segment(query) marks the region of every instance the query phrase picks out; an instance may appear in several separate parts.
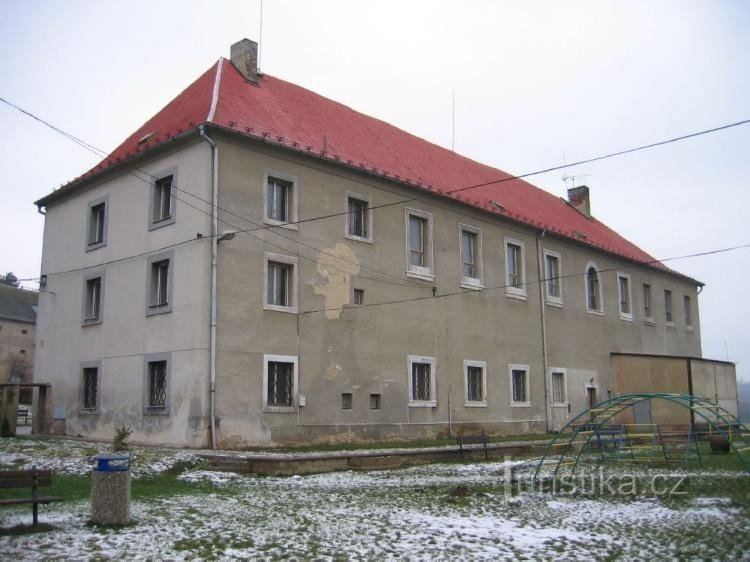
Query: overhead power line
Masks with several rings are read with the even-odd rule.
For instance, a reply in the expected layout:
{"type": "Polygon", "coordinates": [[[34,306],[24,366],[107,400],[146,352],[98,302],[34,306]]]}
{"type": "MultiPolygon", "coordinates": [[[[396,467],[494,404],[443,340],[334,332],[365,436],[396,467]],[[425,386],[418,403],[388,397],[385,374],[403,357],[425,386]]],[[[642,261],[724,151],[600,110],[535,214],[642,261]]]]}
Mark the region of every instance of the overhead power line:
{"type": "MultiPolygon", "coordinates": [[[[743,125],[750,123],[750,119],[747,119],[683,135],[660,141],[597,156],[574,162],[546,168],[523,174],[511,176],[458,188],[444,192],[446,195],[533,176],[573,166],[594,162],[648,149],[743,125]]],[[[219,221],[229,226],[237,233],[251,234],[260,230],[272,230],[274,234],[289,240],[298,245],[310,248],[344,262],[352,264],[380,275],[387,276],[401,281],[401,278],[364,265],[331,253],[281,233],[277,229],[282,227],[349,215],[350,211],[334,213],[271,225],[260,225],[253,220],[217,205],[217,209],[257,226],[246,229],[240,228],[219,217],[219,221]]],[[[31,118],[43,124],[88,150],[105,159],[111,155],[54,125],[29,111],[1,97],[0,101],[12,107],[31,118]]],[[[420,200],[419,196],[369,207],[369,211],[420,200]]],[[[113,261],[122,261],[160,251],[196,240],[191,238],[175,244],[144,253],[118,259],[113,261]]],[[[150,186],[152,182],[137,175],[135,171],[140,172],[154,180],[159,178],[136,166],[134,170],[127,172],[150,186]]],[[[179,187],[173,182],[174,189],[213,207],[213,203],[179,187]]],[[[102,264],[47,274],[54,275],[89,269],[114,262],[106,262],[102,264]]],[[[175,199],[209,216],[212,214],[174,195],[175,199]]],[[[262,242],[287,251],[284,247],[264,239],[252,236],[262,242]]],[[[300,258],[318,261],[303,254],[298,254],[300,258]]],[[[395,284],[411,287],[416,286],[400,282],[395,284]]],[[[361,276],[375,281],[383,282],[383,280],[361,276]]]]}
{"type": "MultiPolygon", "coordinates": [[[[400,304],[465,295],[479,294],[500,289],[523,286],[538,285],[551,281],[586,276],[587,272],[542,278],[513,285],[507,284],[456,291],[434,295],[401,299],[356,305],[343,306],[300,311],[301,315],[344,310],[354,310],[396,304],[400,304]]],[[[655,259],[642,264],[649,265],[677,260],[704,256],[727,252],[750,247],[750,243],[718,249],[662,259],[655,259]]],[[[598,270],[599,273],[628,270],[628,267],[617,266],[598,270]]]]}

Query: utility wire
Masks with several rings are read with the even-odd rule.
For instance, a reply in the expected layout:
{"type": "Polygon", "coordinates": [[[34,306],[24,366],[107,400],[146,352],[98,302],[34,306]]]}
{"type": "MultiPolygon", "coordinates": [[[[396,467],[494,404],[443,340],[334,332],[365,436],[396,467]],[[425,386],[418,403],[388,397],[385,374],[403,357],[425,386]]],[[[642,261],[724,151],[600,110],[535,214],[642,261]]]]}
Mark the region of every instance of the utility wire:
{"type": "MultiPolygon", "coordinates": [[[[477,294],[507,288],[518,288],[523,286],[540,285],[552,280],[559,280],[584,276],[588,273],[584,272],[544,278],[540,278],[536,280],[515,284],[505,284],[496,286],[450,292],[422,297],[417,297],[358,305],[352,305],[337,307],[316,309],[304,311],[299,311],[301,315],[344,310],[353,310],[395,304],[401,304],[433,299],[444,298],[469,294],[477,294]]],[[[711,255],[750,247],[750,243],[691,254],[660,259],[656,259],[641,263],[645,265],[660,264],[664,262],[711,255]]],[[[625,270],[629,268],[618,266],[597,270],[597,274],[625,270]]]]}
{"type": "MultiPolygon", "coordinates": [[[[550,167],[532,172],[508,177],[463,187],[445,192],[446,195],[550,172],[573,166],[594,162],[644,150],[743,125],[750,123],[748,119],[660,141],[557,166],[550,167]]],[[[249,229],[240,229],[222,218],[218,219],[234,229],[236,233],[250,233],[260,230],[267,230],[341,216],[349,215],[350,211],[341,212],[282,223],[278,225],[261,225],[248,218],[217,206],[218,209],[257,226],[249,229]]],[[[11,102],[1,97],[1,101],[68,138],[88,150],[105,159],[111,155],[101,150],[11,102]]],[[[369,211],[419,200],[418,196],[380,205],[370,206],[369,211]]],[[[394,276],[333,254],[328,254],[337,259],[356,265],[363,269],[371,270],[381,275],[394,276]]],[[[288,237],[274,230],[274,234],[288,239],[299,245],[306,246],[322,253],[329,253],[324,250],[309,245],[294,238],[288,237]]],[[[179,187],[173,183],[174,188],[213,207],[213,203],[179,187]]],[[[177,199],[191,207],[210,216],[210,213],[174,196],[177,199]]],[[[253,236],[260,241],[288,251],[287,249],[272,242],[253,236]]],[[[151,182],[130,171],[132,175],[150,186],[151,182]]],[[[140,168],[135,169],[153,179],[159,179],[140,168]]],[[[192,238],[176,244],[179,245],[196,239],[192,238]]],[[[313,259],[299,253],[302,258],[313,259]]],[[[97,265],[79,269],[91,269],[97,265]]],[[[159,252],[167,247],[152,251],[159,252]]],[[[413,287],[402,283],[397,283],[404,286],[413,287]]],[[[145,254],[140,254],[132,257],[139,257],[145,254]]],[[[656,262],[639,262],[647,264],[656,262]]],[[[63,272],[47,274],[56,275],[63,272]]],[[[370,278],[371,280],[382,281],[370,278]]]]}
{"type": "MultiPolygon", "coordinates": [[[[338,255],[311,245],[273,229],[273,234],[291,241],[298,245],[304,246],[322,254],[365,270],[371,271],[378,275],[394,278],[396,282],[377,279],[362,274],[359,276],[378,282],[390,283],[405,287],[423,289],[421,287],[403,282],[400,278],[338,255]]],[[[106,160],[111,154],[90,144],[11,102],[1,97],[1,101],[57,132],[85,149],[106,160]]],[[[284,251],[289,251],[287,248],[251,234],[252,231],[262,229],[261,225],[253,220],[217,205],[217,209],[254,225],[260,228],[246,229],[236,226],[224,219],[220,218],[218,220],[229,226],[237,233],[248,234],[262,242],[284,251]]],[[[136,166],[134,170],[126,172],[151,187],[151,181],[159,179],[143,169],[136,166]],[[150,180],[138,176],[136,172],[140,172],[150,178],[150,180]]],[[[213,207],[213,203],[180,187],[173,181],[172,186],[175,190],[179,191],[213,207]]],[[[212,214],[173,194],[174,198],[190,207],[211,217],[212,214]]],[[[345,273],[350,273],[349,270],[338,267],[334,264],[327,264],[332,268],[337,269],[345,273]]],[[[308,260],[318,262],[314,259],[298,252],[298,256],[308,260]]],[[[175,246],[172,245],[152,251],[157,252],[175,246]]],[[[191,238],[175,245],[179,245],[197,239],[191,238]]],[[[80,269],[91,269],[97,265],[80,269]]],[[[140,257],[145,254],[139,254],[132,257],[140,257]]],[[[60,273],[52,273],[46,275],[56,275],[60,273]]],[[[214,235],[206,235],[207,239],[214,235]]]]}

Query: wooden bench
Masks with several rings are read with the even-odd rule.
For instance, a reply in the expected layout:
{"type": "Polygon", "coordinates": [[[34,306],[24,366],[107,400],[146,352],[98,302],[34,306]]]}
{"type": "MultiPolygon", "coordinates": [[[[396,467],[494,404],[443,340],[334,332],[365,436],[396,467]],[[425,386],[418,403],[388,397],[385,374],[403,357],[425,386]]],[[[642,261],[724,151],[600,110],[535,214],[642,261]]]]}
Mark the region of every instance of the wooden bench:
{"type": "Polygon", "coordinates": [[[0,471],[0,488],[4,489],[19,488],[30,488],[32,495],[30,498],[14,498],[0,499],[0,506],[24,504],[32,503],[33,521],[34,526],[38,524],[38,504],[48,504],[52,502],[62,501],[62,498],[50,496],[40,496],[38,489],[41,487],[47,487],[52,485],[52,472],[49,470],[30,469],[32,470],[4,471],[0,471]]]}
{"type": "Polygon", "coordinates": [[[478,444],[483,445],[485,459],[488,459],[488,450],[487,446],[489,441],[487,435],[482,434],[480,435],[474,435],[458,436],[456,440],[459,447],[459,451],[462,457],[465,450],[463,445],[478,444]]]}

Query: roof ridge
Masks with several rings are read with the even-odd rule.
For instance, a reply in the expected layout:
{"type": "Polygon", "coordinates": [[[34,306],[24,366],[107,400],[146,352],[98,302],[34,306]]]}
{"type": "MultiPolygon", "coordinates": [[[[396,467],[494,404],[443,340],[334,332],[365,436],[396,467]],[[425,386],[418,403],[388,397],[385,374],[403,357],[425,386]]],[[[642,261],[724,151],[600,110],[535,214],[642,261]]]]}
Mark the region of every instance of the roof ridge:
{"type": "Polygon", "coordinates": [[[214,118],[220,93],[220,86],[223,63],[225,59],[223,57],[219,57],[216,67],[217,67],[212,94],[212,99],[210,108],[206,118],[206,122],[212,123],[214,118]]]}

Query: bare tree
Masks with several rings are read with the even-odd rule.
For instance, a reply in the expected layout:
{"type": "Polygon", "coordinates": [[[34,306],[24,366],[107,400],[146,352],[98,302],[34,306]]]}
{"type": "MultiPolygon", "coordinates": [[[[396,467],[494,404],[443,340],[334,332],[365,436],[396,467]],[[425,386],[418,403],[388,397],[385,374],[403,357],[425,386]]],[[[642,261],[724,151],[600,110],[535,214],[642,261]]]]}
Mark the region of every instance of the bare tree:
{"type": "Polygon", "coordinates": [[[14,287],[19,287],[20,285],[17,277],[12,272],[8,272],[4,275],[0,275],[0,283],[14,287]]]}

